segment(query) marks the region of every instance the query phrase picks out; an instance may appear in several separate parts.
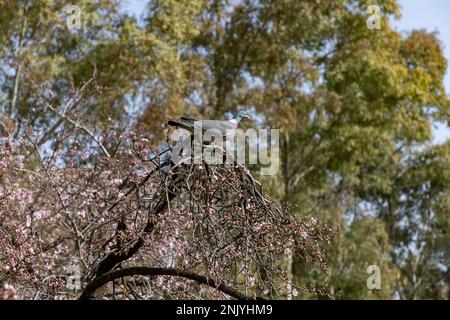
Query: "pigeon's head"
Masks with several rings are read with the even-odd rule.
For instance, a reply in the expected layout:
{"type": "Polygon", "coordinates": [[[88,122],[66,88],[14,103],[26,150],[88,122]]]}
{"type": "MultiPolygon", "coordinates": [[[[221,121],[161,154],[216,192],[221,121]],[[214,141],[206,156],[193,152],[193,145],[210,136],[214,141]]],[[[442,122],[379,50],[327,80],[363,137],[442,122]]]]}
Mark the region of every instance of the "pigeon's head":
{"type": "Polygon", "coordinates": [[[238,118],[241,119],[245,119],[252,120],[252,118],[250,114],[246,111],[245,110],[241,110],[238,114],[238,118]]]}

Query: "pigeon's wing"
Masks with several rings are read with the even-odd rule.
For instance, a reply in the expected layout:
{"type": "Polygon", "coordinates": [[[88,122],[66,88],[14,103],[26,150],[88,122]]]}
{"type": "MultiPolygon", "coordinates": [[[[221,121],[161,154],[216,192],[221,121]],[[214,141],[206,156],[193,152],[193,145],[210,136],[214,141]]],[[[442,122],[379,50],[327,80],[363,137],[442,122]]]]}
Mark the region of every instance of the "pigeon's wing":
{"type": "Polygon", "coordinates": [[[218,120],[202,120],[202,129],[203,131],[210,130],[216,130],[221,133],[223,137],[224,136],[231,130],[235,130],[237,126],[233,123],[228,121],[218,120]]]}
{"type": "Polygon", "coordinates": [[[185,129],[192,132],[194,131],[194,128],[199,128],[201,124],[202,131],[213,130],[218,134],[223,136],[227,135],[231,131],[236,130],[236,123],[230,121],[218,120],[197,120],[192,118],[184,117],[168,121],[169,125],[185,129]]]}

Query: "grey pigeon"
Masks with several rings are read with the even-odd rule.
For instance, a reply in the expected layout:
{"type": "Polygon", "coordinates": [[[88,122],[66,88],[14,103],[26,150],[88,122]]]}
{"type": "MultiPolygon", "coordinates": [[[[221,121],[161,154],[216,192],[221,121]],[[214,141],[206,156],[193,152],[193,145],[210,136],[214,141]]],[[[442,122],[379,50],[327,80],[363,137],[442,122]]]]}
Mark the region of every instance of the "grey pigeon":
{"type": "Polygon", "coordinates": [[[239,123],[242,119],[252,119],[248,112],[244,111],[240,111],[235,119],[227,120],[199,120],[191,118],[185,117],[181,117],[177,119],[167,121],[169,125],[174,126],[178,128],[182,128],[189,131],[193,133],[195,128],[199,128],[201,126],[203,132],[210,130],[214,130],[225,136],[232,134],[237,127],[239,123]]]}

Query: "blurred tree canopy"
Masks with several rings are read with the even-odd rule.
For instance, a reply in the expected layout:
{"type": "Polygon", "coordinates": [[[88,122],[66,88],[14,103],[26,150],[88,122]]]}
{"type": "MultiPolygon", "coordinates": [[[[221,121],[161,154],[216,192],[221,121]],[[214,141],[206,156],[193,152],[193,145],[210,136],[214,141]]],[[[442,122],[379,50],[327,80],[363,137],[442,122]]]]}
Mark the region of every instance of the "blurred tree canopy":
{"type": "MultiPolygon", "coordinates": [[[[340,235],[329,253],[330,275],[324,287],[338,298],[360,299],[387,298],[420,299],[449,297],[450,273],[450,252],[449,141],[441,145],[432,145],[431,127],[437,120],[448,124],[450,105],[443,83],[447,65],[438,35],[417,29],[403,35],[392,28],[389,20],[400,15],[398,1],[313,0],[151,0],[140,19],[124,14],[118,0],[69,1],[81,7],[81,30],[68,30],[63,9],[67,1],[18,1],[0,0],[0,105],[5,116],[16,120],[27,119],[42,129],[45,142],[52,143],[68,124],[48,115],[24,75],[24,71],[53,93],[47,97],[55,105],[63,105],[72,92],[91,76],[93,62],[98,70],[97,91],[69,112],[98,132],[107,132],[111,128],[143,128],[157,140],[166,137],[166,119],[181,115],[218,118],[242,108],[251,109],[259,116],[256,125],[281,129],[281,170],[277,176],[263,177],[270,193],[283,202],[293,203],[299,215],[319,217],[331,225],[341,225],[340,235]],[[381,290],[368,290],[366,285],[368,265],[378,265],[381,270],[381,290]],[[381,12],[381,29],[369,29],[367,7],[372,4],[380,5],[381,12]]],[[[290,261],[293,280],[299,284],[324,283],[317,273],[302,261],[290,261]]],[[[312,297],[303,293],[298,298],[312,297]]]]}

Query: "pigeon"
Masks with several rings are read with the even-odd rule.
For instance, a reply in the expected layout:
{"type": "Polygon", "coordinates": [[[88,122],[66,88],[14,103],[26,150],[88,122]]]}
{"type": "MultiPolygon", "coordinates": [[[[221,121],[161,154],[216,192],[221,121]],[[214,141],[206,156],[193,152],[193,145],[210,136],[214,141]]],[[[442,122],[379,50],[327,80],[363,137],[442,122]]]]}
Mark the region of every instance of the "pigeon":
{"type": "Polygon", "coordinates": [[[182,128],[191,132],[192,134],[196,128],[201,128],[203,132],[210,130],[214,130],[219,133],[224,137],[228,135],[233,134],[242,119],[247,119],[251,120],[252,118],[248,112],[244,111],[240,111],[235,119],[227,120],[199,120],[187,117],[181,117],[177,119],[169,120],[168,123],[170,125],[178,128],[182,128]]]}

